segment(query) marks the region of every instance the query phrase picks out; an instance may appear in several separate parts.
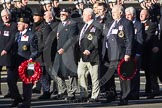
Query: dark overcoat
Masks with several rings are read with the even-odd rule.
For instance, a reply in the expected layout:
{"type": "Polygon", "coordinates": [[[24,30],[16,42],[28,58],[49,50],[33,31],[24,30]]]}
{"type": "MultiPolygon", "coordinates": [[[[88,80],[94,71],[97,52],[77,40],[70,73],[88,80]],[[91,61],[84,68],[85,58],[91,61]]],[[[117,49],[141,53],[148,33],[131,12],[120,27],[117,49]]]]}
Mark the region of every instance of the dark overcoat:
{"type": "MultiPolygon", "coordinates": [[[[77,24],[71,20],[68,20],[65,25],[61,30],[58,30],[57,35],[57,51],[61,48],[65,49],[64,50],[64,53],[61,55],[57,53],[56,54],[54,61],[54,63],[52,69],[52,74],[58,76],[66,78],[66,77],[71,76],[77,76],[77,66],[74,61],[74,51],[73,51],[74,49],[73,40],[77,35],[78,30],[77,29],[77,24]]],[[[58,29],[60,29],[60,25],[63,23],[60,22],[58,26],[58,29]]]]}
{"type": "Polygon", "coordinates": [[[7,55],[0,56],[0,66],[11,66],[12,64],[12,50],[13,52],[12,47],[15,39],[15,35],[17,31],[17,24],[12,22],[11,23],[10,22],[8,26],[7,26],[2,23],[0,25],[0,54],[2,51],[3,50],[7,51],[7,55]]]}
{"type": "Polygon", "coordinates": [[[32,32],[33,31],[34,32],[38,39],[38,58],[35,60],[40,63],[41,63],[42,66],[44,66],[44,62],[43,53],[45,45],[45,42],[48,37],[49,34],[52,30],[50,26],[51,25],[49,25],[43,21],[39,21],[39,22],[33,24],[32,32]]]}

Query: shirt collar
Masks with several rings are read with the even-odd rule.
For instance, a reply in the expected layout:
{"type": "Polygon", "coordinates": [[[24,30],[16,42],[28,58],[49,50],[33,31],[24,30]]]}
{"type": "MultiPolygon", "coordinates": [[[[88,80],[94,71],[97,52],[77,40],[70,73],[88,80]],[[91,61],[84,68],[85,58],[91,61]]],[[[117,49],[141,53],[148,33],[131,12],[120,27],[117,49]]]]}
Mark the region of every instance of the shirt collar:
{"type": "Polygon", "coordinates": [[[115,21],[117,21],[117,24],[121,19],[121,18],[115,21]]]}
{"type": "Polygon", "coordinates": [[[136,18],[134,18],[132,22],[133,22],[133,25],[136,21],[136,18]]]}
{"type": "Polygon", "coordinates": [[[23,36],[27,31],[28,29],[23,30],[25,31],[19,32],[22,33],[23,36]]]}
{"type": "Polygon", "coordinates": [[[147,21],[146,19],[145,21],[141,21],[141,23],[146,23],[147,21]]]}
{"type": "Polygon", "coordinates": [[[91,24],[92,24],[93,20],[93,19],[87,22],[88,26],[91,24]]]}

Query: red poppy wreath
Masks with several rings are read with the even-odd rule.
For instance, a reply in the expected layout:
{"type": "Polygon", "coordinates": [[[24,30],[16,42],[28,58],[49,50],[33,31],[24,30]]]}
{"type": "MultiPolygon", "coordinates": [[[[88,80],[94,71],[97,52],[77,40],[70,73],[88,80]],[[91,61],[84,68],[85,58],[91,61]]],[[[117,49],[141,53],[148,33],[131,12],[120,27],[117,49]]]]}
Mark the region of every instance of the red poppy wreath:
{"type": "Polygon", "coordinates": [[[123,80],[129,80],[133,79],[136,74],[137,70],[136,64],[136,60],[134,59],[132,59],[126,62],[123,58],[118,65],[118,73],[119,77],[123,80]]]}
{"type": "Polygon", "coordinates": [[[26,84],[34,83],[39,80],[42,73],[41,67],[39,63],[37,62],[32,61],[34,60],[27,60],[23,62],[22,62],[18,69],[18,72],[21,80],[26,84]],[[28,65],[31,64],[35,65],[34,66],[33,72],[34,71],[32,75],[29,76],[27,73],[28,69],[28,65]]]}

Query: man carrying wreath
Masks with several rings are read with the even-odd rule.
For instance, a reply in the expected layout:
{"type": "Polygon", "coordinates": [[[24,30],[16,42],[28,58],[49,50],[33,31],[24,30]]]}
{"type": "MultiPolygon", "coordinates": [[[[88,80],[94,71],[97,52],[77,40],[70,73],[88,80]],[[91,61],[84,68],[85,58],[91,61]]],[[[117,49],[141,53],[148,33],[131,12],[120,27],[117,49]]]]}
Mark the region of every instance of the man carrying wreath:
{"type": "Polygon", "coordinates": [[[18,68],[21,63],[25,61],[30,59],[31,60],[35,59],[37,56],[37,38],[34,34],[34,33],[29,30],[29,19],[24,18],[20,18],[18,21],[18,31],[15,36],[15,41],[13,46],[14,48],[15,56],[14,54],[15,62],[15,68],[14,66],[15,71],[13,73],[12,78],[10,78],[9,85],[11,89],[11,95],[14,100],[12,105],[11,106],[11,107],[15,107],[19,105],[18,104],[22,102],[22,105],[21,103],[20,108],[29,108],[31,103],[32,87],[33,84],[31,83],[27,84],[23,82],[23,101],[22,99],[17,86],[17,81],[19,77],[18,76],[18,68]]]}

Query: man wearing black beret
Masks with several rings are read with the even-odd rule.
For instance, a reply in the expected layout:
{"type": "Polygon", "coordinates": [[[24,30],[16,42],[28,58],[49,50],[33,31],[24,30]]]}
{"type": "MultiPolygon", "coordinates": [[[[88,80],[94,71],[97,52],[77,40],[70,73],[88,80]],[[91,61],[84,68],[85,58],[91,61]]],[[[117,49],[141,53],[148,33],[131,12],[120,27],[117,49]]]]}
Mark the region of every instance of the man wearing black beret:
{"type": "Polygon", "coordinates": [[[54,60],[54,64],[52,70],[52,74],[56,77],[58,85],[58,98],[61,99],[65,98],[66,95],[68,94],[67,100],[72,100],[75,98],[75,94],[74,94],[77,88],[76,83],[77,69],[77,65],[75,64],[74,57],[74,51],[73,40],[77,35],[78,31],[77,30],[77,24],[69,18],[69,10],[67,9],[62,9],[60,13],[60,19],[61,21],[58,26],[57,33],[57,52],[54,60]],[[70,81],[69,89],[67,89],[67,86],[65,82],[65,79],[69,79],[70,81]]]}
{"type": "Polygon", "coordinates": [[[11,95],[14,100],[12,105],[9,107],[14,107],[18,106],[18,104],[22,102],[22,104],[18,107],[23,108],[30,108],[32,92],[32,88],[33,84],[31,83],[27,84],[23,82],[23,101],[22,99],[17,86],[17,82],[19,77],[18,76],[18,68],[21,63],[27,60],[29,60],[36,59],[38,52],[37,47],[38,49],[37,42],[37,38],[35,34],[34,36],[34,33],[27,28],[29,28],[29,24],[30,22],[28,18],[19,18],[18,21],[18,31],[15,36],[15,41],[13,45],[14,50],[15,54],[14,52],[15,63],[14,68],[15,69],[12,76],[13,78],[10,79],[9,84],[9,85],[11,89],[11,95]]]}

